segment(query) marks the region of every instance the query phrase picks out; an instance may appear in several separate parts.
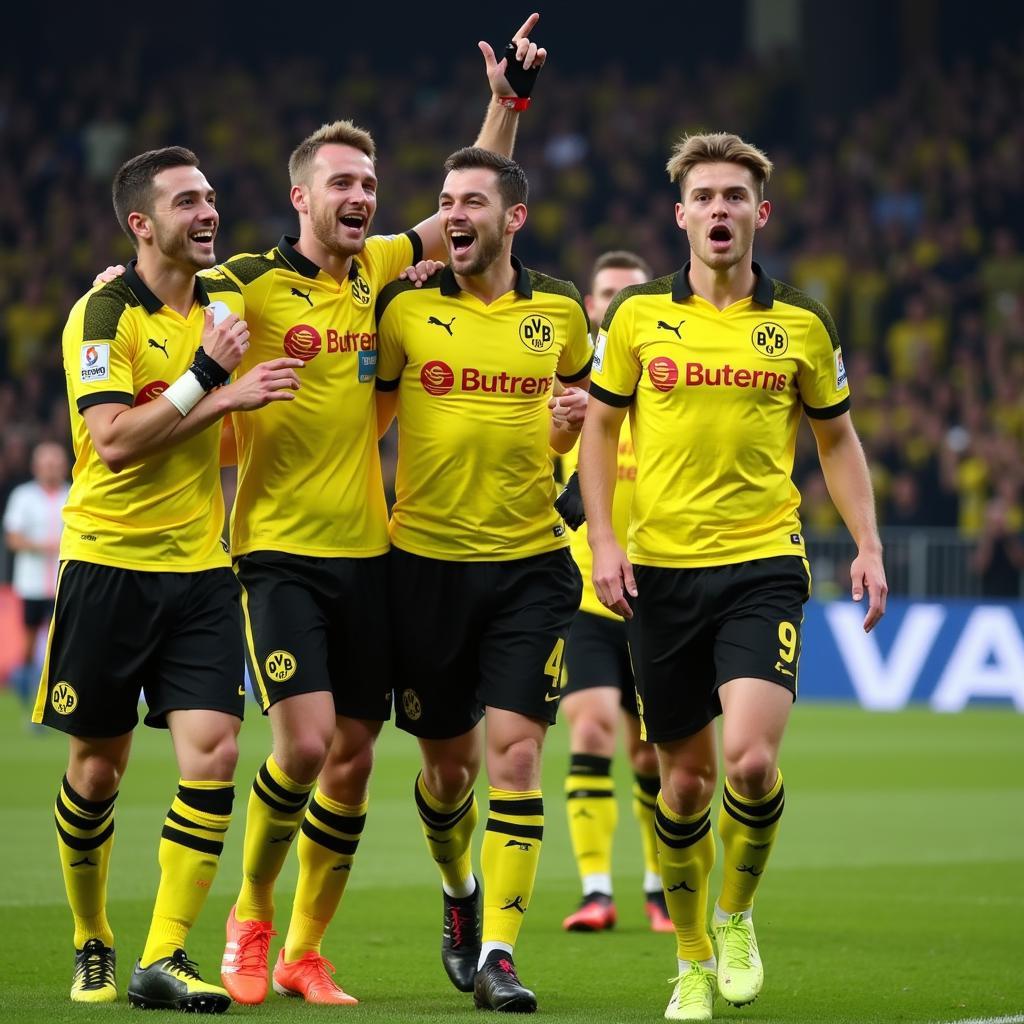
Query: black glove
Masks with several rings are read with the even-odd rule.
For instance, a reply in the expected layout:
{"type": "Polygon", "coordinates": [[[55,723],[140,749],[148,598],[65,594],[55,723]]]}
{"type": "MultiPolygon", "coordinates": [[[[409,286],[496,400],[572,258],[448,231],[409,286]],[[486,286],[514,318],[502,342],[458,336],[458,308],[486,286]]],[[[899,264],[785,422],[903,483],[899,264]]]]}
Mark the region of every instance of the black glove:
{"type": "Polygon", "coordinates": [[[555,499],[554,506],[568,526],[575,531],[583,525],[586,519],[579,483],[578,473],[574,471],[569,478],[565,486],[555,499]]]}
{"type": "Polygon", "coordinates": [[[539,66],[535,65],[529,69],[524,69],[521,61],[516,59],[517,45],[513,41],[507,45],[504,56],[507,60],[505,77],[518,98],[529,98],[540,70],[539,66]]]}

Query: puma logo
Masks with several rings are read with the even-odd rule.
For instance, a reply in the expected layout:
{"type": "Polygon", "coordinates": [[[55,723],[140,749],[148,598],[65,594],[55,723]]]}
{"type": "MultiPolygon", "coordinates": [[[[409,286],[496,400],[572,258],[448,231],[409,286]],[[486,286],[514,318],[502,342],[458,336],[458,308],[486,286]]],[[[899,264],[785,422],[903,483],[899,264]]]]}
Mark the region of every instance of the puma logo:
{"type": "Polygon", "coordinates": [[[513,909],[518,911],[521,914],[525,914],[525,909],[521,902],[522,896],[516,896],[515,898],[503,906],[498,909],[503,910],[509,910],[513,909]]]}
{"type": "Polygon", "coordinates": [[[292,287],[290,291],[292,296],[298,297],[304,299],[312,308],[313,304],[311,298],[311,289],[305,293],[294,287],[292,287]]]}
{"type": "Polygon", "coordinates": [[[79,861],[70,863],[69,867],[74,868],[82,866],[98,866],[97,864],[89,859],[88,854],[79,861]]]}
{"type": "Polygon", "coordinates": [[[585,818],[592,819],[594,816],[585,808],[581,808],[575,812],[573,816],[575,818],[585,818]]]}
{"type": "Polygon", "coordinates": [[[739,865],[737,869],[738,872],[751,874],[754,877],[758,877],[763,873],[763,869],[759,870],[754,866],[739,865]]]}
{"type": "Polygon", "coordinates": [[[294,835],[294,830],[293,830],[280,837],[269,839],[270,844],[274,844],[284,842],[290,842],[294,835]]]}
{"type": "Polygon", "coordinates": [[[505,848],[514,847],[526,852],[528,852],[532,847],[532,843],[518,841],[510,838],[505,844],[505,848]]]}
{"type": "Polygon", "coordinates": [[[677,884],[666,888],[666,892],[673,892],[681,890],[691,893],[695,893],[696,890],[688,886],[687,882],[684,880],[677,884]]]}
{"type": "Polygon", "coordinates": [[[657,328],[673,332],[681,341],[680,328],[685,321],[686,320],[680,321],[678,325],[674,326],[662,320],[657,320],[657,328]]]}
{"type": "Polygon", "coordinates": [[[451,326],[456,318],[454,315],[448,323],[446,323],[434,316],[430,316],[427,321],[428,325],[442,326],[450,336],[453,336],[453,331],[451,326]]]}
{"type": "Polygon", "coordinates": [[[440,844],[448,844],[453,840],[450,838],[446,839],[442,839],[434,836],[430,834],[426,834],[428,840],[440,844]]]}
{"type": "Polygon", "coordinates": [[[165,357],[169,359],[169,355],[166,347],[167,345],[167,339],[164,339],[163,344],[158,343],[155,339],[149,338],[147,344],[151,347],[162,351],[165,357]]]}
{"type": "Polygon", "coordinates": [[[351,865],[342,863],[337,865],[332,868],[332,872],[337,871],[351,871],[351,865]]]}

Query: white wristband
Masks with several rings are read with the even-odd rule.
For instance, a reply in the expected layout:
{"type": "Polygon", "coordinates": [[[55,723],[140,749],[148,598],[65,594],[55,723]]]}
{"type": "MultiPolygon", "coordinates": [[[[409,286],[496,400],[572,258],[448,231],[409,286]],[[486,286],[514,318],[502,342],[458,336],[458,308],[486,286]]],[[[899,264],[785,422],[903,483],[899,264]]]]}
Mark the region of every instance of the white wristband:
{"type": "Polygon", "coordinates": [[[196,404],[203,398],[206,393],[194,374],[189,369],[163,392],[163,396],[171,402],[183,417],[187,415],[196,404]]]}

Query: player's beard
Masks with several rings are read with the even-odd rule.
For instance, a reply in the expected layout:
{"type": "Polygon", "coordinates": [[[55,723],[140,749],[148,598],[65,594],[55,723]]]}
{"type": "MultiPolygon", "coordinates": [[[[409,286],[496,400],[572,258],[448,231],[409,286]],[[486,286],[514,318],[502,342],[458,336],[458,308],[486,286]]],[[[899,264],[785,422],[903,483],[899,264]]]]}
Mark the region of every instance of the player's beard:
{"type": "Polygon", "coordinates": [[[345,259],[359,254],[365,246],[366,233],[369,226],[368,222],[365,227],[362,240],[358,243],[353,245],[347,245],[338,240],[337,234],[339,222],[337,212],[327,206],[311,205],[310,212],[310,221],[315,239],[324,250],[333,256],[345,259]]]}
{"type": "Polygon", "coordinates": [[[193,247],[188,231],[165,231],[155,218],[153,222],[155,240],[158,250],[168,260],[190,266],[196,271],[210,268],[215,265],[216,259],[212,250],[209,256],[197,254],[193,247]]]}

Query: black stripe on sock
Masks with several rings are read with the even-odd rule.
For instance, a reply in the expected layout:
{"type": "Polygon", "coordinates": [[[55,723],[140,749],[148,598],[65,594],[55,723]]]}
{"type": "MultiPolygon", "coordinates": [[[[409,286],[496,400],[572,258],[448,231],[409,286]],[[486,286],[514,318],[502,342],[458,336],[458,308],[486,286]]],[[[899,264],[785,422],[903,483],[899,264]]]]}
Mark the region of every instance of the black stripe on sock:
{"type": "Polygon", "coordinates": [[[638,792],[634,790],[633,794],[633,798],[649,810],[655,810],[657,805],[657,796],[650,796],[646,793],[638,792]]]}
{"type": "Polygon", "coordinates": [[[513,799],[492,799],[489,803],[489,812],[520,816],[539,816],[544,814],[543,797],[535,798],[513,799]]]}
{"type": "Polygon", "coordinates": [[[254,778],[252,789],[258,798],[273,809],[290,816],[300,814],[304,810],[309,794],[304,794],[300,800],[287,803],[282,802],[276,799],[263,787],[261,777],[254,778]]]}
{"type": "Polygon", "coordinates": [[[162,838],[183,846],[197,851],[214,855],[219,857],[223,849],[223,842],[208,840],[184,832],[165,824],[161,833],[162,838]]]}
{"type": "Polygon", "coordinates": [[[612,758],[582,753],[571,753],[569,775],[597,775],[601,776],[610,775],[612,758]]]}
{"type": "Polygon", "coordinates": [[[768,818],[753,818],[745,814],[734,808],[730,802],[723,800],[723,808],[729,815],[742,824],[750,828],[757,829],[763,829],[775,823],[781,818],[784,808],[784,803],[780,805],[773,815],[768,818]]]}
{"type": "Polygon", "coordinates": [[[543,840],[543,825],[522,825],[489,818],[486,824],[486,831],[492,831],[511,836],[539,840],[543,840]]]}
{"type": "Polygon", "coordinates": [[[110,812],[94,818],[86,818],[77,814],[69,808],[65,802],[63,794],[59,793],[56,802],[56,809],[60,817],[70,826],[85,831],[94,831],[104,826],[110,816],[110,812]]]}
{"type": "Polygon", "coordinates": [[[634,775],[636,784],[645,795],[656,798],[660,790],[660,777],[656,775],[651,776],[638,774],[634,775]]]}
{"type": "Polygon", "coordinates": [[[365,825],[366,815],[350,816],[339,815],[330,811],[317,802],[315,798],[310,804],[307,813],[325,825],[337,831],[358,837],[362,834],[365,825]]]}
{"type": "Polygon", "coordinates": [[[784,787],[780,786],[778,793],[771,799],[762,804],[754,804],[749,802],[728,787],[723,788],[723,801],[730,805],[738,812],[752,818],[767,818],[774,814],[783,805],[785,794],[784,787]]]}
{"type": "Polygon", "coordinates": [[[229,784],[217,789],[199,789],[185,785],[179,786],[177,797],[186,805],[200,812],[214,815],[227,816],[231,814],[235,795],[234,786],[229,784]]]}
{"type": "Polygon", "coordinates": [[[166,816],[168,820],[187,828],[197,828],[212,832],[223,833],[227,832],[227,827],[213,827],[187,818],[179,814],[172,809],[169,809],[166,816]]]}
{"type": "Polygon", "coordinates": [[[55,814],[56,829],[61,840],[66,846],[77,851],[88,851],[96,849],[105,843],[113,833],[114,829],[113,820],[98,836],[82,838],[73,836],[64,830],[55,814]]]}
{"type": "Polygon", "coordinates": [[[709,818],[705,818],[702,825],[696,834],[684,837],[678,837],[667,834],[659,826],[661,821],[656,821],[655,830],[658,838],[667,846],[674,849],[683,849],[693,845],[710,832],[711,824],[709,818]]]}
{"type": "Polygon", "coordinates": [[[112,807],[117,797],[117,792],[109,798],[99,801],[88,800],[75,791],[65,775],[62,779],[62,788],[67,799],[75,804],[84,811],[100,817],[112,807]]]}
{"type": "Polygon", "coordinates": [[[455,827],[473,806],[475,796],[472,790],[460,806],[454,811],[449,814],[433,809],[420,792],[419,783],[419,775],[414,786],[414,795],[419,815],[424,823],[430,828],[436,831],[448,831],[455,827]]]}
{"type": "Polygon", "coordinates": [[[292,813],[304,808],[308,799],[311,790],[300,793],[295,793],[281,786],[274,779],[265,762],[258,771],[257,778],[262,785],[266,795],[260,794],[269,805],[272,799],[277,799],[281,805],[274,808],[279,809],[292,813]]]}
{"type": "Polygon", "coordinates": [[[351,840],[338,838],[330,835],[315,827],[306,817],[301,824],[301,831],[310,840],[340,855],[354,855],[359,843],[359,839],[351,840]]]}
{"type": "Polygon", "coordinates": [[[570,791],[566,794],[568,799],[597,798],[614,798],[615,793],[611,790],[578,789],[570,791]]]}

